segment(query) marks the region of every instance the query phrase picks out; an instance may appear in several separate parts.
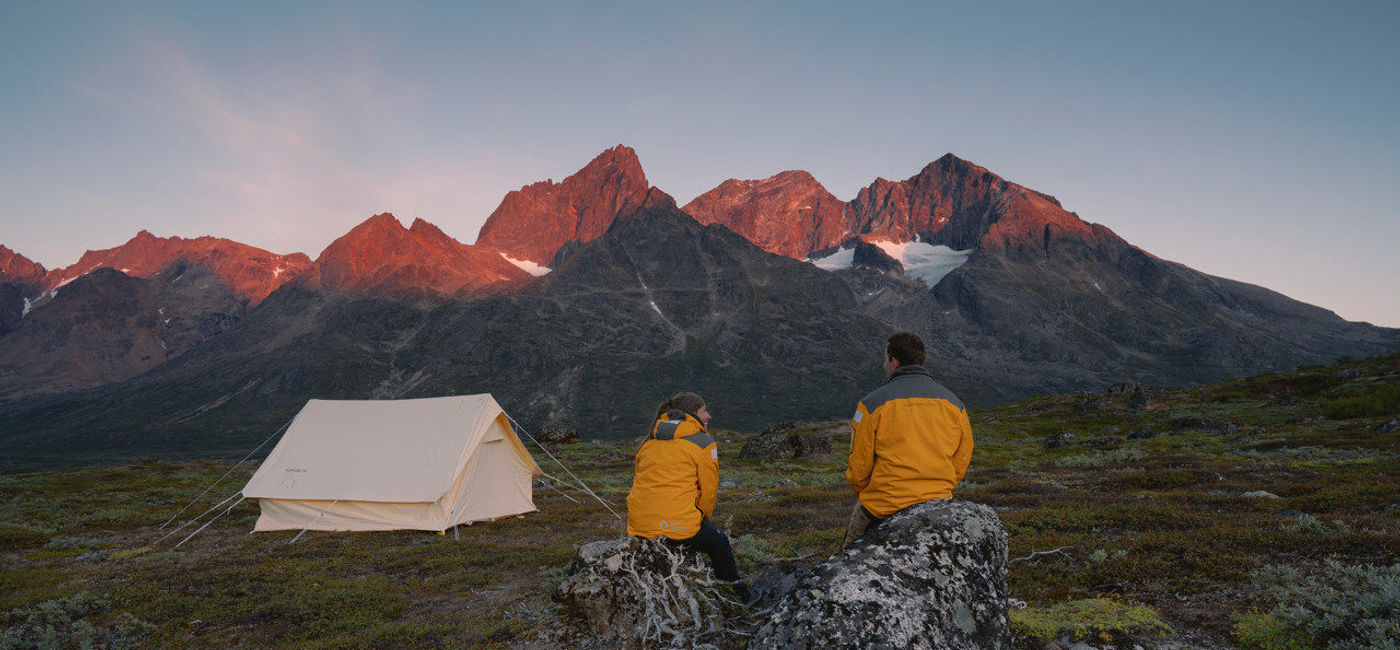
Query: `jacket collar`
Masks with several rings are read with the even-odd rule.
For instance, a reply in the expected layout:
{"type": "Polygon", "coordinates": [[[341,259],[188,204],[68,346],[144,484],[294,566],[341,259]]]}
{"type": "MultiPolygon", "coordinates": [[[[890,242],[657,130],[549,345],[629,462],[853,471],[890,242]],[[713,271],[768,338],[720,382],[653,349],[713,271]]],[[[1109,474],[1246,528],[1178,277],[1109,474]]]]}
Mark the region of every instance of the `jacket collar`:
{"type": "Polygon", "coordinates": [[[892,381],[903,376],[914,375],[922,375],[932,378],[931,374],[923,365],[908,364],[910,365],[903,365],[895,369],[890,375],[887,381],[892,381]]]}
{"type": "Polygon", "coordinates": [[[705,427],[698,419],[691,415],[678,410],[674,410],[662,415],[655,423],[651,432],[651,438],[661,440],[667,440],[680,437],[685,437],[698,432],[706,432],[705,427]]]}

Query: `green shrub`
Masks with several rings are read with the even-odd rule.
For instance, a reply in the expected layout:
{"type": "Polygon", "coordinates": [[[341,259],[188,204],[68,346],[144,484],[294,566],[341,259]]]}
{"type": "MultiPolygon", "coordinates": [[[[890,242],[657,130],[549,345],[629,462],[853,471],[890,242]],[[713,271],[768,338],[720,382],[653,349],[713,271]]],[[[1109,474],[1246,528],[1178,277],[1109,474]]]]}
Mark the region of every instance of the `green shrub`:
{"type": "Polygon", "coordinates": [[[1330,419],[1345,419],[1391,415],[1400,413],[1400,384],[1381,384],[1363,392],[1322,401],[1321,406],[1324,415],[1330,419]]]}
{"type": "Polygon", "coordinates": [[[1326,535],[1351,532],[1346,523],[1339,520],[1334,520],[1330,523],[1312,515],[1306,514],[1300,514],[1294,519],[1285,523],[1281,527],[1285,532],[1296,533],[1304,533],[1326,535]]]}
{"type": "Polygon", "coordinates": [[[779,558],[772,544],[763,538],[750,534],[745,534],[733,539],[733,550],[737,560],[747,565],[754,566],[764,566],[776,562],[779,558]]]}
{"type": "Polygon", "coordinates": [[[1331,650],[1390,649],[1400,648],[1400,566],[1345,565],[1329,559],[1320,574],[1309,576],[1287,566],[1270,566],[1255,573],[1255,581],[1279,602],[1266,621],[1255,618],[1242,619],[1243,635],[1238,624],[1236,634],[1260,648],[1290,648],[1290,640],[1307,639],[1315,646],[1331,650]],[[1264,645],[1259,639],[1275,645],[1264,645]]]}
{"type": "Polygon", "coordinates": [[[1287,623],[1272,615],[1255,613],[1242,616],[1235,625],[1234,634],[1244,645],[1265,650],[1310,650],[1315,647],[1308,636],[1289,627],[1287,623]]]}
{"type": "Polygon", "coordinates": [[[107,610],[111,604],[107,598],[85,592],[43,602],[31,607],[12,610],[5,615],[6,628],[0,635],[0,650],[63,648],[105,648],[114,650],[140,647],[140,641],[155,627],[126,613],[120,614],[100,627],[87,620],[107,610]]]}
{"type": "Polygon", "coordinates": [[[23,526],[6,525],[0,524],[0,551],[24,550],[41,546],[48,542],[49,538],[44,532],[23,526]]]}
{"type": "Polygon", "coordinates": [[[101,544],[97,541],[78,536],[59,536],[48,541],[45,547],[54,550],[86,550],[98,548],[101,544]]]}
{"type": "Polygon", "coordinates": [[[1071,468],[1096,468],[1101,467],[1108,463],[1120,463],[1140,460],[1146,455],[1142,449],[1135,447],[1126,447],[1118,449],[1081,454],[1060,459],[1055,464],[1060,467],[1071,468]]]}
{"type": "Polygon", "coordinates": [[[1010,620],[1013,631],[1017,636],[1044,643],[1059,639],[1080,640],[1091,639],[1112,643],[1120,643],[1147,636],[1164,636],[1174,632],[1152,608],[1109,599],[1088,599],[1058,603],[1049,607],[1032,607],[1010,610],[1010,620]]]}

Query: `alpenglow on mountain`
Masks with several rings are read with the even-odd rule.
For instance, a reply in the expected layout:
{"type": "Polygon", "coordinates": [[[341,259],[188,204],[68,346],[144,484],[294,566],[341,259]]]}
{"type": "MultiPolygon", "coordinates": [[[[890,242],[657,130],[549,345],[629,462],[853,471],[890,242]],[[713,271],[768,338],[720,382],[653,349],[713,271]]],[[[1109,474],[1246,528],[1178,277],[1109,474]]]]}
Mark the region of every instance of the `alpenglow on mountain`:
{"type": "Polygon", "coordinates": [[[490,392],[525,426],[563,425],[595,439],[637,435],[660,399],[682,389],[703,393],[723,427],[753,430],[773,422],[840,417],[882,377],[878,365],[885,335],[900,328],[925,338],[932,372],[974,407],[1052,392],[1098,391],[1128,378],[1151,385],[1186,385],[1400,349],[1400,331],[1353,322],[1263,288],[1207,275],[1142,251],[1103,226],[1085,222],[1048,195],[1023,187],[952,155],[942,156],[903,182],[877,179],[847,202],[836,198],[805,171],[787,171],[762,180],[728,180],[682,207],[647,181],[635,152],[619,144],[561,182],[531,183],[505,196],[472,244],[463,244],[424,220],[405,227],[390,214],[375,215],[337,239],[316,257],[275,254],[225,240],[162,238],[143,233],[121,248],[85,255],[72,277],[45,270],[6,248],[0,253],[0,453],[0,471],[134,458],[241,456],[312,398],[403,398],[490,392]]]}

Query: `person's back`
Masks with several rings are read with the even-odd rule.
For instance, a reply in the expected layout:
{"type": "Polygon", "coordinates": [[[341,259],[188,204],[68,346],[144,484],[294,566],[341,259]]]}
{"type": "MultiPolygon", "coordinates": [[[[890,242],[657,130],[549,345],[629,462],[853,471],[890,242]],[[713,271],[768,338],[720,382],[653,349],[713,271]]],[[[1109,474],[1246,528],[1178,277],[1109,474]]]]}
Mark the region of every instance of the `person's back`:
{"type": "Polygon", "coordinates": [[[634,485],[627,498],[628,519],[627,534],[652,539],[662,537],[678,540],[694,537],[699,531],[702,521],[712,516],[716,501],[718,468],[716,445],[698,419],[679,410],[668,413],[654,424],[651,435],[638,451],[635,458],[634,485]]]}
{"type": "Polygon", "coordinates": [[[905,508],[925,501],[951,498],[952,491],[966,474],[974,446],[971,427],[964,404],[950,391],[938,383],[923,366],[925,346],[914,334],[902,332],[892,335],[887,342],[884,367],[890,379],[859,402],[852,420],[852,442],[845,479],[858,497],[842,548],[885,518],[905,508]]]}
{"type": "Polygon", "coordinates": [[[718,485],[718,447],[705,430],[711,415],[699,395],[686,392],[677,394],[658,407],[657,416],[648,438],[639,449],[635,458],[633,484],[627,498],[628,515],[627,530],[629,535],[668,541],[709,555],[717,579],[731,583],[741,602],[747,603],[750,595],[747,585],[741,579],[728,537],[710,521],[716,505],[718,485]]]}
{"type": "Polygon", "coordinates": [[[861,461],[867,456],[852,447],[853,462],[848,466],[847,478],[858,482],[865,476],[864,484],[858,494],[861,502],[875,516],[883,518],[906,507],[929,500],[950,498],[953,489],[965,474],[971,452],[971,429],[963,403],[950,391],[936,382],[922,366],[906,365],[897,369],[886,384],[867,395],[858,406],[861,419],[855,426],[874,435],[857,436],[863,444],[870,445],[869,466],[861,461]]]}

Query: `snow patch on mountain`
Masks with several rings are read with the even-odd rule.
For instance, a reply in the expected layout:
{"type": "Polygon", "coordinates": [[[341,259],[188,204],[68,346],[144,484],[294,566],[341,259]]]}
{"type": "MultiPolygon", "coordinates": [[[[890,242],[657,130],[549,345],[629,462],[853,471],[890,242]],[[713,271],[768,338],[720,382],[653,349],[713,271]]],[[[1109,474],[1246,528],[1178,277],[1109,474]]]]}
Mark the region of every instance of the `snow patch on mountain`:
{"type": "MultiPolygon", "coordinates": [[[[931,288],[949,273],[967,261],[974,249],[959,251],[943,245],[934,245],[916,240],[908,242],[876,241],[869,242],[900,263],[906,276],[916,278],[931,288]]],[[[855,247],[841,249],[828,255],[805,260],[819,268],[829,271],[850,269],[854,263],[855,247]]]]}
{"type": "Polygon", "coordinates": [[[852,265],[855,252],[855,248],[845,248],[829,255],[817,258],[808,258],[807,261],[824,270],[831,271],[849,269],[852,265]]]}
{"type": "Polygon", "coordinates": [[[538,277],[550,273],[552,269],[528,260],[518,260],[511,257],[503,252],[499,252],[502,258],[533,276],[538,277]]]}
{"type": "Polygon", "coordinates": [[[870,241],[888,255],[901,263],[905,271],[905,275],[917,278],[931,288],[950,272],[967,262],[974,249],[959,251],[943,245],[934,245],[917,241],[899,243],[886,241],[870,241]]]}

